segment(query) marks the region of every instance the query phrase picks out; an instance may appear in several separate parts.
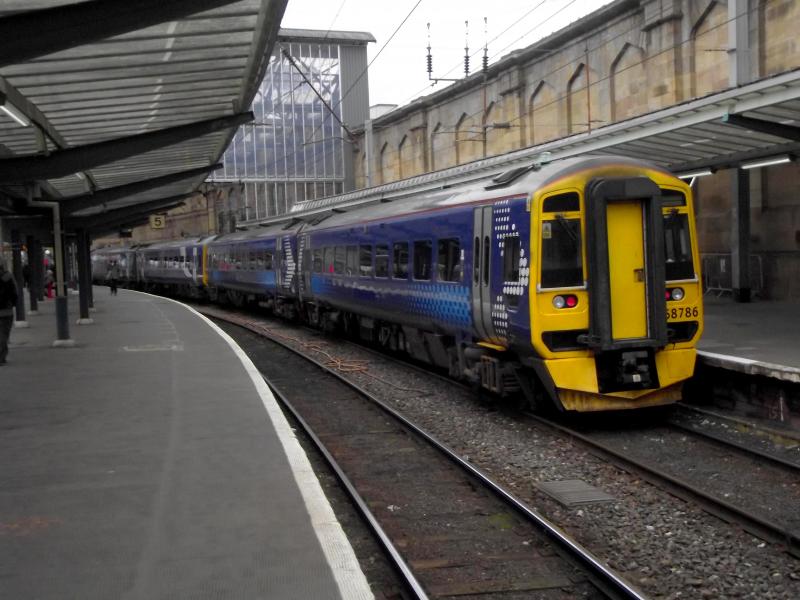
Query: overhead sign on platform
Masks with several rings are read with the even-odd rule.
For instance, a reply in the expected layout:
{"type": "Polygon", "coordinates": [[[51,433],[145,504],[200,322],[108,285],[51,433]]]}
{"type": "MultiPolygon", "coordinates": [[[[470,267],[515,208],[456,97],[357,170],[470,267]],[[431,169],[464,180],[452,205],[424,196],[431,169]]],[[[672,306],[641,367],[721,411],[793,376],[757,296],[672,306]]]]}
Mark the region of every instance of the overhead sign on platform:
{"type": "Polygon", "coordinates": [[[150,215],[150,225],[152,229],[164,229],[165,227],[166,215],[162,214],[156,215],[150,215]]]}

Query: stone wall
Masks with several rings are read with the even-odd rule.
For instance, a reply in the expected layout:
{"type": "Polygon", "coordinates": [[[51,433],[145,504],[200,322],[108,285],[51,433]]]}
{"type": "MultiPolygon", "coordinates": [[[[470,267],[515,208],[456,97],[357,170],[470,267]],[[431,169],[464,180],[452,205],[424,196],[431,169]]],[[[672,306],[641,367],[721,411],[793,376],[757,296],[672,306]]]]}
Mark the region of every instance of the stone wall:
{"type": "MultiPolygon", "coordinates": [[[[357,146],[356,187],[385,183],[534,145],[633,117],[730,88],[728,40],[731,14],[726,0],[619,0],[530,47],[512,52],[489,69],[374,120],[374,156],[366,156],[363,132],[357,146]]],[[[756,79],[800,67],[796,33],[800,22],[800,3],[796,0],[748,0],[746,14],[736,15],[749,23],[750,79],[756,79]]]]}

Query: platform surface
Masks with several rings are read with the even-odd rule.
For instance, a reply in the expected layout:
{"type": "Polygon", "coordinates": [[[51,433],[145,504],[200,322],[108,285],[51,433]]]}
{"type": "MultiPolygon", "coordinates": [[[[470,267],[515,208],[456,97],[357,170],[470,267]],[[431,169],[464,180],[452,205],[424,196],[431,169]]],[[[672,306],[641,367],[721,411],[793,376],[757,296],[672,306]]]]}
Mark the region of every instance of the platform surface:
{"type": "Polygon", "coordinates": [[[708,296],[704,299],[705,317],[705,330],[698,346],[700,360],[708,364],[751,374],[774,377],[788,381],[800,382],[800,303],[758,300],[748,303],[738,303],[728,298],[716,298],[708,296]]]}
{"type": "Polygon", "coordinates": [[[53,301],[40,304],[40,314],[29,316],[30,329],[13,329],[7,366],[0,367],[0,576],[0,599],[56,599],[264,598],[331,599],[371,597],[366,581],[301,449],[276,404],[225,339],[200,316],[171,301],[124,290],[109,298],[107,288],[95,288],[97,309],[93,325],[76,327],[77,296],[70,297],[71,335],[78,344],[73,348],[51,348],[56,333],[53,301]]]}

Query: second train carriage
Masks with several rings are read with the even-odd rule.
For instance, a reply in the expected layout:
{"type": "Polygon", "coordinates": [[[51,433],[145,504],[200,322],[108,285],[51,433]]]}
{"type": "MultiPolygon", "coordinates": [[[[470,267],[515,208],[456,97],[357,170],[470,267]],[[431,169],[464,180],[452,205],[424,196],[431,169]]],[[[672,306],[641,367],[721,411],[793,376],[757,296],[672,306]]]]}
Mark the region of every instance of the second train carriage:
{"type": "Polygon", "coordinates": [[[161,290],[171,290],[185,297],[198,298],[204,297],[204,251],[211,237],[203,238],[188,238],[166,242],[155,243],[136,250],[137,284],[143,288],[156,291],[161,290]]]}

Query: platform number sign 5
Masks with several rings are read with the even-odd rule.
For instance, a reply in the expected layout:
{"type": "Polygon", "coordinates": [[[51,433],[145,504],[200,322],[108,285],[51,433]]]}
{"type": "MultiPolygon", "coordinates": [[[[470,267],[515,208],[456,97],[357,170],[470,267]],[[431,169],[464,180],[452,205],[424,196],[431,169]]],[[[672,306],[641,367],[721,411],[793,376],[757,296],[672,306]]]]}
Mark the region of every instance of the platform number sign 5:
{"type": "Polygon", "coordinates": [[[152,229],[161,229],[165,228],[165,215],[150,215],[150,225],[152,229]]]}

